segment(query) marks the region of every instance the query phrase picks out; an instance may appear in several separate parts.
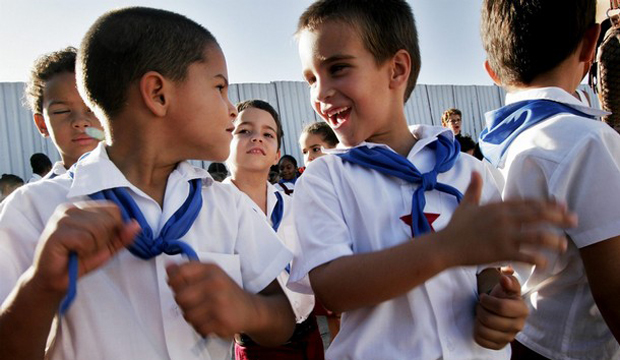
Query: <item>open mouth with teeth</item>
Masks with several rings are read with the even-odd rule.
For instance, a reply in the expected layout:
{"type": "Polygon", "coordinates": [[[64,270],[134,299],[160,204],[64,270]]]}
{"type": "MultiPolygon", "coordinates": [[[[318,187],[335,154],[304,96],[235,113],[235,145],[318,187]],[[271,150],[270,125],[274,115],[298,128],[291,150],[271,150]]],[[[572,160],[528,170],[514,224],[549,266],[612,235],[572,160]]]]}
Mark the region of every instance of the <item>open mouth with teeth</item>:
{"type": "Polygon", "coordinates": [[[346,123],[349,117],[351,111],[351,107],[344,107],[340,108],[337,108],[326,113],[328,121],[332,126],[335,130],[341,126],[346,123]]]}

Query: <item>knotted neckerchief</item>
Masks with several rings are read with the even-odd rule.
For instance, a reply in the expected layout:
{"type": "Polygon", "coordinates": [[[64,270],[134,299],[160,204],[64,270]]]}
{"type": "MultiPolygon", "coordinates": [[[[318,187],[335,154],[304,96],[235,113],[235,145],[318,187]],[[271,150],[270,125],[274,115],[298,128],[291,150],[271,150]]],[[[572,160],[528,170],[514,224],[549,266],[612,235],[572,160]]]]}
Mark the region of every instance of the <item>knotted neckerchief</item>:
{"type": "Polygon", "coordinates": [[[383,174],[397,177],[411,183],[421,185],[413,192],[412,203],[412,219],[411,230],[414,237],[430,232],[432,228],[423,213],[426,202],[424,193],[433,189],[454,195],[459,203],[463,196],[460,191],[449,185],[437,182],[437,175],[451,169],[460,155],[460,144],[455,140],[451,140],[447,136],[439,135],[435,141],[426,146],[435,151],[436,163],[433,170],[423,174],[406,158],[391,150],[378,146],[372,147],[364,146],[353,148],[342,154],[338,154],[343,160],[378,171],[383,174]]]}
{"type": "Polygon", "coordinates": [[[583,117],[595,119],[595,116],[586,114],[568,105],[554,101],[537,99],[539,100],[528,100],[517,102],[487,113],[485,115],[487,126],[480,134],[480,148],[484,156],[489,162],[496,167],[500,166],[503,162],[505,158],[507,150],[516,137],[524,131],[538,123],[560,113],[568,113],[583,117]]]}
{"type": "MultiPolygon", "coordinates": [[[[191,179],[190,184],[190,189],[188,197],[182,205],[165,224],[157,238],[153,238],[153,232],[140,209],[124,187],[107,189],[88,195],[94,200],[109,200],[119,206],[124,222],[128,222],[134,219],[140,224],[142,229],[128,249],[133,255],[145,260],[150,259],[164,253],[170,255],[183,254],[191,260],[199,260],[196,252],[187,244],[177,239],[184,236],[192,226],[200,211],[202,206],[201,179],[191,179]]],[[[67,293],[60,306],[60,313],[64,314],[76,296],[77,277],[78,271],[77,260],[77,254],[71,252],[68,265],[69,277],[69,287],[67,293]]],[[[71,171],[70,176],[74,177],[71,171]]]]}

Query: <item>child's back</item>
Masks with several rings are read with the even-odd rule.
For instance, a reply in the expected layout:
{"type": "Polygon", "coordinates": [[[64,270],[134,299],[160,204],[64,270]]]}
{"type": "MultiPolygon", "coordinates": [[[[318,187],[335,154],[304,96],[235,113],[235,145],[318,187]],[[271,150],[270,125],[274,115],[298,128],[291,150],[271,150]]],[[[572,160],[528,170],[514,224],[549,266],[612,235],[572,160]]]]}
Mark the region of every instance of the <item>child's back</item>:
{"type": "Polygon", "coordinates": [[[568,249],[564,254],[549,255],[550,266],[546,269],[518,267],[526,281],[523,286],[531,312],[525,327],[517,337],[516,350],[541,354],[546,357],[562,359],[620,359],[620,350],[616,339],[620,339],[620,313],[616,301],[620,293],[617,262],[620,251],[620,218],[616,215],[620,200],[620,136],[605,124],[595,119],[605,113],[585,106],[572,95],[592,57],[599,27],[594,22],[595,0],[573,2],[543,1],[532,4],[513,4],[509,1],[485,1],[483,7],[483,41],[488,54],[487,68],[494,80],[507,88],[506,106],[487,114],[487,127],[481,135],[481,149],[488,160],[501,171],[505,178],[504,199],[534,198],[539,199],[558,199],[579,216],[579,226],[565,231],[570,239],[568,249]]]}

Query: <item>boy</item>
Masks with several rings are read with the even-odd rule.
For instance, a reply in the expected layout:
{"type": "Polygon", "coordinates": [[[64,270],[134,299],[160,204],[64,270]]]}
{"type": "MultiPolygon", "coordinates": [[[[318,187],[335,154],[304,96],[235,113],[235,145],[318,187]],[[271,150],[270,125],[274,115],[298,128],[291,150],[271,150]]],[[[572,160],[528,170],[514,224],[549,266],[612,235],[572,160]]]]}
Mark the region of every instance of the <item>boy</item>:
{"type": "Polygon", "coordinates": [[[34,153],[30,158],[30,163],[33,173],[31,177],[28,182],[29,183],[35,182],[42,179],[47,173],[51,170],[52,166],[50,159],[45,154],[41,153],[34,153]]]}
{"type": "Polygon", "coordinates": [[[454,134],[457,138],[461,136],[462,114],[460,110],[455,108],[451,108],[443,112],[441,119],[442,126],[451,129],[454,134]]]}
{"type": "Polygon", "coordinates": [[[104,122],[108,144],[101,144],[68,174],[18,190],[0,214],[1,276],[0,299],[5,299],[0,310],[0,358],[23,359],[44,358],[59,359],[229,359],[232,334],[244,332],[263,345],[277,345],[291,336],[295,321],[287,299],[274,279],[293,257],[240,192],[213,181],[205,170],[192,167],[184,159],[226,160],[236,111],[227,96],[228,78],[224,57],[215,39],[206,29],[183,16],[166,11],[146,8],[127,8],[103,14],[88,31],[80,48],[77,76],[79,89],[104,122]],[[49,331],[60,303],[69,289],[69,295],[54,328],[49,331]],[[72,296],[75,271],[80,273],[77,296],[72,296]],[[185,262],[176,254],[182,253],[195,261],[185,262]],[[15,286],[7,299],[6,286],[15,286]],[[84,201],[92,198],[110,201],[84,201]],[[45,202],[33,200],[45,197],[45,202]],[[45,352],[49,332],[50,342],[45,352]]]}
{"type": "Polygon", "coordinates": [[[86,129],[91,127],[101,129],[99,121],[84,102],[77,90],[75,76],[76,48],[68,47],[62,50],[43,55],[33,64],[25,92],[29,107],[33,113],[33,119],[36,126],[42,136],[51,138],[61,157],[61,161],[54,164],[51,172],[45,172],[45,178],[52,178],[63,174],[85,153],[94,149],[99,141],[87,134],[86,129]]]}
{"type": "Polygon", "coordinates": [[[500,197],[484,165],[470,156],[461,156],[451,131],[440,127],[418,126],[408,129],[403,106],[414,87],[420,65],[416,31],[411,9],[405,1],[326,0],[313,3],[300,18],[297,34],[303,74],[310,87],[312,105],[317,113],[333,128],[345,150],[314,160],[298,182],[294,203],[294,212],[312,209],[313,217],[297,218],[296,225],[301,251],[294,261],[289,287],[303,288],[296,282],[309,273],[313,291],[327,309],[343,313],[341,329],[327,353],[327,359],[470,359],[507,358],[508,349],[499,352],[485,349],[474,342],[493,349],[503,349],[521,327],[528,310],[519,296],[519,284],[511,277],[501,277],[501,285],[482,285],[491,271],[480,272],[480,287],[476,282],[476,269],[470,266],[508,259],[538,264],[542,255],[519,252],[520,243],[559,249],[564,243],[562,237],[536,228],[523,232],[521,226],[549,221],[564,227],[574,221],[561,207],[552,203],[518,202],[477,206],[481,196],[484,201],[500,197]],[[471,177],[472,181],[458,208],[458,202],[471,177]],[[474,316],[478,294],[482,294],[474,316]]]}
{"type": "MultiPolygon", "coordinates": [[[[280,147],[283,132],[278,114],[270,104],[261,100],[248,100],[237,105],[238,116],[235,120],[235,128],[231,145],[231,152],[227,162],[232,174],[223,181],[234,186],[250,197],[256,212],[262,215],[277,233],[284,244],[290,249],[296,249],[296,234],[293,221],[292,202],[291,198],[278,190],[267,181],[269,171],[272,165],[277,164],[280,157],[280,147]]],[[[322,359],[324,352],[315,316],[310,314],[314,305],[314,296],[295,292],[285,289],[285,293],[289,298],[298,323],[294,336],[285,344],[276,348],[267,348],[256,345],[252,339],[244,335],[238,336],[235,353],[237,359],[322,359]]],[[[281,285],[285,286],[289,278],[288,271],[282,271],[278,278],[281,285]]]]}
{"type": "Polygon", "coordinates": [[[487,127],[481,135],[481,148],[486,158],[502,172],[506,182],[502,193],[504,199],[558,199],[579,216],[579,226],[565,231],[569,240],[567,253],[550,256],[548,269],[524,268],[524,288],[531,315],[514,345],[516,358],[597,359],[620,359],[620,309],[617,304],[620,293],[620,218],[617,211],[620,200],[620,137],[607,125],[593,119],[606,113],[587,107],[572,96],[593,56],[600,25],[595,23],[595,0],[521,2],[488,0],[483,3],[482,22],[483,43],[488,56],[485,66],[493,80],[507,89],[506,106],[487,114],[487,127]]]}

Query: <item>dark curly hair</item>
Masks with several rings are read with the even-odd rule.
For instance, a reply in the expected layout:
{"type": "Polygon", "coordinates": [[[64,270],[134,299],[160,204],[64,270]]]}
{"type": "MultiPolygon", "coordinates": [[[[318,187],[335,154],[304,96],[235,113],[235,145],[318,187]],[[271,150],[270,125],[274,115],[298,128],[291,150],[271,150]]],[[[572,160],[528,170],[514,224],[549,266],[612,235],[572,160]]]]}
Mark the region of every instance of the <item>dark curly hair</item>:
{"type": "Polygon", "coordinates": [[[45,54],[39,57],[33,65],[30,71],[30,76],[25,89],[25,99],[27,104],[34,114],[41,114],[43,110],[43,92],[46,84],[52,77],[65,72],[75,73],[75,68],[77,52],[76,48],[72,47],[68,47],[61,50],[45,54]]]}

